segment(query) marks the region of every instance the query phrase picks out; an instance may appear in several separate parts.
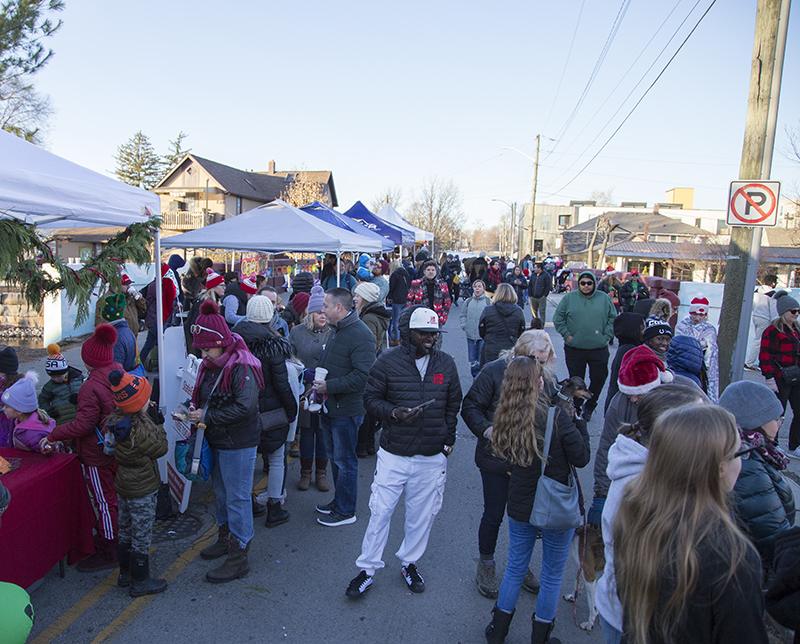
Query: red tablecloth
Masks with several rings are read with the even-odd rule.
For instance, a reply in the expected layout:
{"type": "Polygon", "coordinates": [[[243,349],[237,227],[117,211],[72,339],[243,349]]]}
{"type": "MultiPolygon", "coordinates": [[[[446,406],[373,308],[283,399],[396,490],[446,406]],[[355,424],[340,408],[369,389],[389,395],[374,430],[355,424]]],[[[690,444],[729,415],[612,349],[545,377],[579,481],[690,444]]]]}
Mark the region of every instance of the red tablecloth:
{"type": "Polygon", "coordinates": [[[0,476],[0,482],[11,492],[11,503],[0,518],[0,581],[12,582],[26,589],[45,575],[57,563],[66,556],[70,565],[95,551],[92,534],[95,517],[78,458],[74,455],[58,454],[47,456],[10,448],[0,448],[0,455],[9,460],[15,458],[21,459],[19,467],[11,472],[0,476]]]}

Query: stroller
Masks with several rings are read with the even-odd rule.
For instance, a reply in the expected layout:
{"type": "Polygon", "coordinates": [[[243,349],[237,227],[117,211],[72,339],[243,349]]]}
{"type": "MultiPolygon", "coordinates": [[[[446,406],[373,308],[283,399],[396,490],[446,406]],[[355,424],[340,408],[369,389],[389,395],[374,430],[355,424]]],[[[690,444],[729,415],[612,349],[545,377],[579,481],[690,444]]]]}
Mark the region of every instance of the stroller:
{"type": "Polygon", "coordinates": [[[567,282],[572,276],[572,270],[568,268],[562,268],[557,272],[556,279],[556,283],[553,290],[554,293],[563,293],[571,291],[571,286],[567,282]]]}

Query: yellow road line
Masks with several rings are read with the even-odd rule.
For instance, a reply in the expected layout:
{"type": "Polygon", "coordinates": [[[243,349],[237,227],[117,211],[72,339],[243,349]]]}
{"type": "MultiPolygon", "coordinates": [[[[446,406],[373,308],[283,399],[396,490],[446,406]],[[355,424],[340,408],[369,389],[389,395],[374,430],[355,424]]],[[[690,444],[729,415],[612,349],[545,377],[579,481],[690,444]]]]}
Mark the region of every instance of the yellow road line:
{"type": "Polygon", "coordinates": [[[117,569],[111,573],[106,578],[51,624],[29,644],[48,644],[59,635],[77,619],[87,611],[113,587],[115,586],[118,574],[117,569]]]}
{"type": "MultiPolygon", "coordinates": [[[[129,627],[138,616],[158,595],[147,595],[133,600],[122,612],[119,616],[115,619],[92,640],[92,644],[98,644],[102,642],[111,642],[129,627]]],[[[162,577],[168,582],[172,582],[199,554],[216,536],[218,526],[214,525],[196,541],[194,545],[179,556],[177,560],[168,568],[162,577]]]]}

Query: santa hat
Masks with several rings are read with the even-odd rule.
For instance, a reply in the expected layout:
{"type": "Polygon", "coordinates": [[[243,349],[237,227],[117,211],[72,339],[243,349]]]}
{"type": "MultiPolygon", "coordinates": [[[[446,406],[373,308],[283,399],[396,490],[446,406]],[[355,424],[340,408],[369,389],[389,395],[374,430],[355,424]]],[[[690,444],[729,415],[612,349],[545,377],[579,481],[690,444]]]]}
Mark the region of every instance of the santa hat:
{"type": "Polygon", "coordinates": [[[47,346],[47,350],[48,356],[45,363],[45,370],[48,374],[57,375],[68,372],[68,365],[66,359],[62,354],[58,344],[53,343],[47,346]]]}
{"type": "Polygon", "coordinates": [[[616,274],[616,270],[613,266],[609,265],[605,271],[605,275],[608,276],[616,274]]]}
{"type": "Polygon", "coordinates": [[[221,284],[223,284],[224,280],[223,276],[216,272],[211,268],[207,268],[206,271],[207,274],[206,279],[206,283],[205,285],[207,290],[210,290],[221,284]]]}
{"type": "Polygon", "coordinates": [[[628,395],[643,395],[663,383],[672,382],[674,378],[673,374],[665,368],[664,364],[658,356],[647,346],[642,345],[627,352],[622,359],[618,377],[619,390],[628,395]]]}
{"type": "Polygon", "coordinates": [[[258,289],[257,285],[252,277],[248,277],[240,282],[239,285],[242,291],[249,294],[255,295],[258,289]]]}
{"type": "Polygon", "coordinates": [[[690,314],[708,315],[709,309],[709,301],[702,294],[698,294],[695,298],[691,300],[689,310],[690,314]]]}

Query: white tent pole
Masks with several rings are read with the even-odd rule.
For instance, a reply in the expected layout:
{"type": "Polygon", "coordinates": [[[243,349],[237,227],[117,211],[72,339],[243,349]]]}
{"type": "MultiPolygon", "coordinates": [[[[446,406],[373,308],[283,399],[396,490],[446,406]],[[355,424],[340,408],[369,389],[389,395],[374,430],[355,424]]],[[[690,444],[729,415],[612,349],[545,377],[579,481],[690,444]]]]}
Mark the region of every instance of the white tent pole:
{"type": "Polygon", "coordinates": [[[155,271],[156,303],[157,344],[156,342],[158,361],[159,393],[159,402],[162,413],[165,413],[166,408],[165,393],[164,365],[163,336],[164,331],[163,320],[163,305],[161,271],[161,255],[160,230],[155,228],[154,239],[155,271]]]}
{"type": "Polygon", "coordinates": [[[340,251],[337,250],[337,254],[336,252],[337,258],[336,266],[337,280],[337,289],[340,285],[340,266],[341,264],[340,251]]]}

